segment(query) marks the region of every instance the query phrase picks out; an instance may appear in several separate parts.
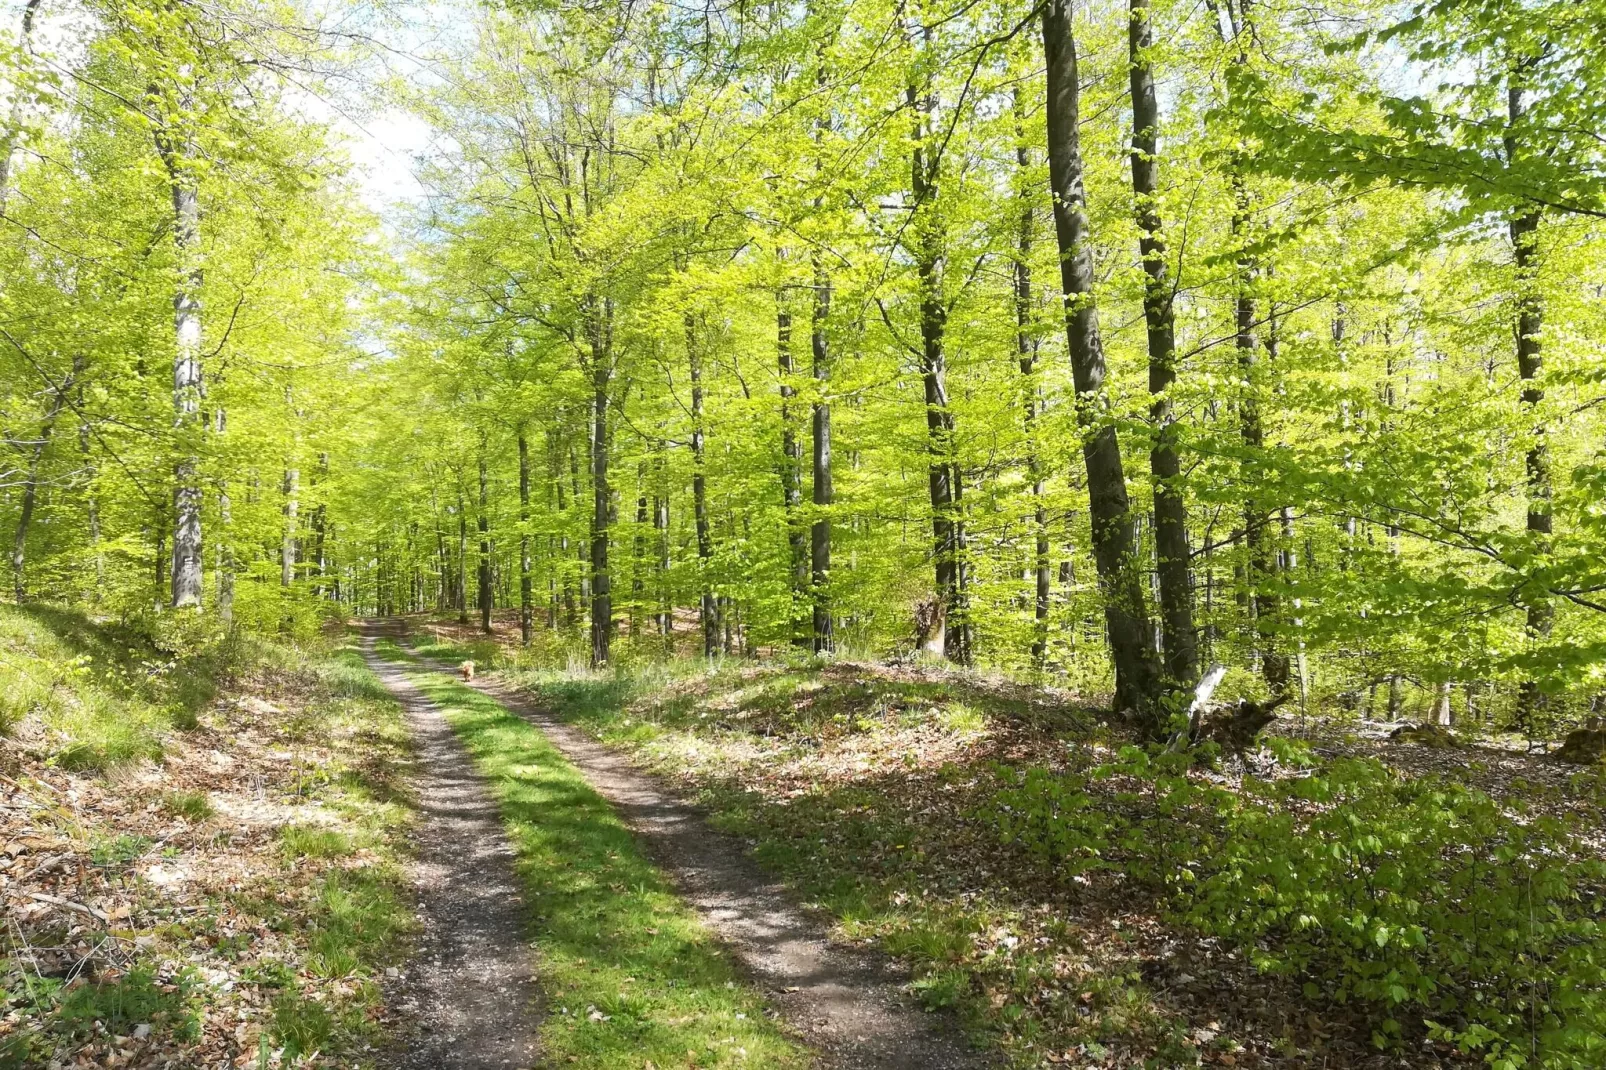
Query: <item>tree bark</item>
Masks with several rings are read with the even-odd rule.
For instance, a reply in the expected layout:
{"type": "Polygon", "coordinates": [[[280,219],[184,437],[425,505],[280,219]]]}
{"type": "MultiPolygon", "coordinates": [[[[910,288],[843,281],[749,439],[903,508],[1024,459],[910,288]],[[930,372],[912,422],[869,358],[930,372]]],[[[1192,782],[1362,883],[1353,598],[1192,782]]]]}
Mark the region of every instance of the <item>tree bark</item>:
{"type": "Polygon", "coordinates": [[[283,522],[280,553],[281,569],[281,587],[289,588],[294,581],[298,554],[299,474],[299,468],[288,467],[284,471],[282,489],[285,501],[282,508],[283,522]]]}
{"type": "MultiPolygon", "coordinates": [[[[1527,507],[1525,525],[1535,557],[1548,556],[1552,541],[1552,486],[1547,427],[1539,410],[1544,399],[1542,338],[1543,306],[1537,287],[1539,210],[1531,209],[1512,217],[1508,226],[1517,272],[1516,354],[1519,378],[1522,384],[1521,403],[1528,418],[1533,438],[1525,457],[1527,507]]],[[[1524,598],[1525,628],[1531,640],[1545,640],[1551,635],[1555,610],[1550,598],[1541,593],[1524,598]]],[[[1536,716],[1546,703],[1539,683],[1531,678],[1520,683],[1516,716],[1519,730],[1532,731],[1536,716]]],[[[1507,92],[1509,122],[1515,126],[1524,115],[1523,90],[1514,73],[1507,92]]],[[[1513,134],[1505,138],[1508,158],[1516,156],[1519,147],[1513,134]]]]}
{"type": "Polygon", "coordinates": [[[457,510],[459,521],[455,593],[459,624],[469,624],[467,592],[466,562],[468,538],[467,533],[466,507],[460,481],[458,489],[457,510]]]}
{"type": "Polygon", "coordinates": [[[691,388],[694,517],[698,554],[700,595],[700,615],[705,656],[714,657],[722,647],[721,605],[712,586],[713,543],[707,498],[706,473],[706,452],[701,354],[695,328],[695,318],[687,312],[684,322],[691,388]]]}
{"type": "MultiPolygon", "coordinates": [[[[313,546],[310,561],[310,572],[318,581],[312,590],[315,596],[321,598],[326,595],[327,589],[323,579],[328,570],[326,553],[327,537],[327,507],[322,494],[315,492],[314,497],[319,499],[314,507],[310,522],[313,546]]],[[[315,474],[315,488],[327,480],[329,468],[329,458],[326,452],[320,453],[315,474]]]]}
{"type": "Polygon", "coordinates": [[[1145,275],[1144,311],[1147,331],[1150,414],[1153,437],[1150,454],[1165,687],[1182,692],[1193,688],[1198,674],[1197,639],[1194,626],[1186,500],[1182,489],[1173,404],[1170,393],[1176,381],[1176,363],[1173,294],[1167,263],[1165,236],[1159,206],[1159,109],[1152,65],[1148,55],[1152,45],[1150,0],[1130,0],[1129,46],[1130,90],[1134,128],[1131,162],[1136,218],[1141,232],[1140,249],[1145,275]]]}
{"type": "Polygon", "coordinates": [[[478,485],[479,493],[477,523],[479,537],[477,578],[478,582],[478,604],[481,631],[485,634],[492,634],[491,619],[494,598],[492,580],[491,548],[489,534],[489,496],[487,462],[485,454],[485,439],[482,434],[478,459],[478,485]]]}
{"type": "MultiPolygon", "coordinates": [[[[175,144],[168,129],[160,126],[155,137],[168,174],[173,211],[173,238],[175,254],[173,399],[175,414],[175,439],[178,455],[174,467],[171,603],[174,608],[200,608],[203,582],[201,496],[199,469],[200,404],[203,376],[201,357],[202,330],[201,307],[200,227],[201,215],[196,177],[187,160],[180,156],[194,151],[187,139],[175,144]]],[[[189,107],[189,100],[182,99],[179,108],[189,107]]]]}
{"type": "Polygon", "coordinates": [[[929,121],[936,104],[934,96],[911,85],[908,90],[908,102],[915,119],[911,169],[913,256],[919,281],[921,349],[918,362],[924,390],[928,439],[928,488],[931,508],[936,596],[944,608],[945,629],[940,633],[942,655],[960,664],[970,664],[971,654],[964,555],[965,541],[961,479],[956,459],[955,424],[946,389],[946,332],[947,306],[944,291],[945,237],[939,211],[940,155],[928,150],[929,121]]]}
{"type": "Polygon", "coordinates": [[[1105,605],[1106,627],[1115,674],[1117,707],[1131,710],[1154,731],[1160,730],[1159,674],[1149,639],[1150,627],[1143,581],[1135,557],[1135,538],[1119,444],[1104,383],[1106,370],[1094,298],[1094,278],[1079,139],[1079,72],[1071,21],[1070,0],[1047,0],[1042,19],[1047,85],[1047,146],[1068,345],[1077,397],[1076,414],[1083,441],[1094,555],[1105,605]]]}
{"type": "Polygon", "coordinates": [[[832,522],[829,510],[833,503],[831,406],[828,394],[832,360],[827,328],[832,302],[832,283],[817,254],[813,266],[813,300],[811,334],[812,377],[815,381],[816,393],[811,412],[811,435],[812,499],[815,515],[810,534],[811,546],[812,644],[815,653],[834,652],[834,621],[830,586],[832,562],[832,522]]]}
{"type": "Polygon", "coordinates": [[[671,558],[669,489],[667,485],[667,468],[664,443],[659,441],[654,461],[655,484],[657,488],[653,504],[653,522],[658,548],[657,576],[658,624],[660,634],[667,640],[673,640],[673,606],[668,583],[671,558]]]}
{"type": "Polygon", "coordinates": [[[1017,356],[1022,379],[1022,403],[1027,472],[1034,501],[1033,528],[1034,623],[1031,650],[1032,669],[1042,671],[1046,661],[1049,613],[1051,601],[1051,567],[1045,475],[1039,448],[1037,423],[1040,394],[1036,367],[1039,345],[1033,325],[1031,255],[1035,239],[1036,221],[1028,178],[1031,154],[1026,141],[1024,101],[1019,86],[1012,95],[1017,144],[1016,157],[1020,204],[1017,228],[1017,253],[1014,266],[1017,356]]]}
{"type": "Polygon", "coordinates": [[[612,304],[608,298],[592,298],[590,313],[590,334],[592,394],[591,471],[593,486],[593,507],[591,521],[591,662],[594,669],[609,664],[613,633],[609,547],[611,512],[610,508],[609,391],[614,370],[612,304]]]}
{"type": "Polygon", "coordinates": [[[802,518],[802,446],[796,431],[793,404],[797,394],[795,382],[796,364],[792,348],[792,320],[783,295],[778,295],[777,328],[777,349],[781,399],[782,449],[781,479],[790,554],[792,605],[789,627],[794,645],[808,646],[808,638],[801,626],[801,614],[808,598],[809,576],[809,544],[802,518]]]}

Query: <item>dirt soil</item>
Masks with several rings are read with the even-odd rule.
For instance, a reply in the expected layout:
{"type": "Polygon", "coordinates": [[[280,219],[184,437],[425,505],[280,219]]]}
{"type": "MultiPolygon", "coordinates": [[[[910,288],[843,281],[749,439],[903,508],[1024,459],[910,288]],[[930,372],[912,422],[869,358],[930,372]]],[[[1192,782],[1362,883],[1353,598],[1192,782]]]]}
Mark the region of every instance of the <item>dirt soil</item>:
{"type": "Polygon", "coordinates": [[[527,914],[520,897],[513,859],[496,803],[440,711],[394,665],[374,655],[374,629],[363,638],[363,656],[371,668],[402,704],[419,752],[419,772],[413,786],[420,818],[411,871],[423,933],[411,963],[394,982],[387,1001],[404,1012],[412,1025],[411,1035],[399,1044],[393,1065],[404,1070],[519,1070],[536,1065],[539,998],[527,936],[527,914]]]}
{"type": "MultiPolygon", "coordinates": [[[[651,776],[496,682],[479,678],[471,684],[539,727],[642,839],[648,855],[667,872],[677,888],[764,987],[768,998],[802,1039],[822,1053],[824,1065],[849,1070],[966,1070],[994,1064],[965,1041],[952,1021],[912,1006],[904,987],[908,978],[886,958],[830,942],[827,922],[801,911],[783,886],[765,876],[747,856],[744,844],[709,827],[701,813],[651,776]]],[[[436,670],[451,672],[454,667],[426,661],[436,670]]]]}

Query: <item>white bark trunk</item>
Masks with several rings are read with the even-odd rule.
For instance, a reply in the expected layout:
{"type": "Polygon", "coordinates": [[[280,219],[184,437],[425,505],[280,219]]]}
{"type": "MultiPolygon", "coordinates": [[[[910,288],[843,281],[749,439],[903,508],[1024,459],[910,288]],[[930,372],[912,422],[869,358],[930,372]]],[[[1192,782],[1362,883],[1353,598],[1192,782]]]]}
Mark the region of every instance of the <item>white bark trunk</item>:
{"type": "Polygon", "coordinates": [[[180,149],[165,130],[158,135],[158,143],[168,170],[174,213],[174,241],[177,271],[174,305],[175,316],[174,397],[176,440],[179,455],[174,468],[174,515],[171,597],[173,607],[199,607],[202,600],[202,529],[198,447],[202,382],[201,347],[202,343],[200,237],[200,204],[194,175],[178,155],[180,149]]]}

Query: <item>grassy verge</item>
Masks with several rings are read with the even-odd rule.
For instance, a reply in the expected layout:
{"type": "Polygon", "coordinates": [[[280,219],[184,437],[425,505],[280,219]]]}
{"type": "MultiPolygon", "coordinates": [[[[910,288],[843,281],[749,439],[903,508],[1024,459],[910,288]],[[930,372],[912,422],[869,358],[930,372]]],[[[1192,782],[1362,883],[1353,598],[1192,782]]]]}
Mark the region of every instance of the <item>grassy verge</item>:
{"type": "Polygon", "coordinates": [[[149,632],[96,622],[68,609],[0,607],[0,692],[22,696],[0,741],[0,880],[7,922],[0,934],[0,1067],[35,1067],[67,1062],[127,1067],[225,1065],[367,1066],[387,1033],[377,976],[403,955],[412,919],[398,858],[412,814],[399,785],[410,753],[400,710],[350,648],[284,646],[247,637],[149,632]]]}
{"type": "MultiPolygon", "coordinates": [[[[490,782],[503,812],[534,918],[534,941],[547,1008],[541,1043],[550,1063],[602,1069],[691,1066],[795,1067],[808,1065],[808,1054],[785,1035],[767,1011],[760,993],[743,980],[716,942],[640,852],[632,836],[609,807],[537,729],[485,695],[435,674],[419,673],[414,680],[440,706],[490,782]]],[[[386,657],[400,655],[394,645],[382,645],[386,657]]]]}

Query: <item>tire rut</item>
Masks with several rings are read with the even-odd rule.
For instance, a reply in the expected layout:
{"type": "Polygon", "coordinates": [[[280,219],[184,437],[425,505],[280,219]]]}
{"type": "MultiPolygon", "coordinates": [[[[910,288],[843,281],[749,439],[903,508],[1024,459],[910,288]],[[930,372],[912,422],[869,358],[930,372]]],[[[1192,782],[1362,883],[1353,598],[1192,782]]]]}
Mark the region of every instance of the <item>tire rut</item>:
{"type": "Polygon", "coordinates": [[[406,1014],[411,1025],[389,1064],[399,1070],[522,1070],[537,1065],[540,1006],[523,904],[498,805],[441,712],[396,666],[373,653],[376,629],[365,629],[361,650],[364,661],[402,705],[420,756],[414,789],[422,819],[415,839],[416,856],[409,868],[424,929],[419,948],[400,977],[387,985],[390,1004],[406,1014]]]}
{"type": "MultiPolygon", "coordinates": [[[[469,683],[539,728],[641,838],[648,854],[764,988],[768,997],[798,1036],[821,1053],[823,1066],[849,1070],[969,1070],[997,1065],[997,1060],[974,1049],[947,1016],[925,1012],[912,1005],[905,990],[907,975],[886,957],[830,942],[826,925],[799,909],[786,887],[761,872],[738,840],[710,828],[700,811],[629,761],[505,687],[483,678],[469,683]]],[[[453,668],[424,658],[423,664],[439,673],[453,668]]]]}

